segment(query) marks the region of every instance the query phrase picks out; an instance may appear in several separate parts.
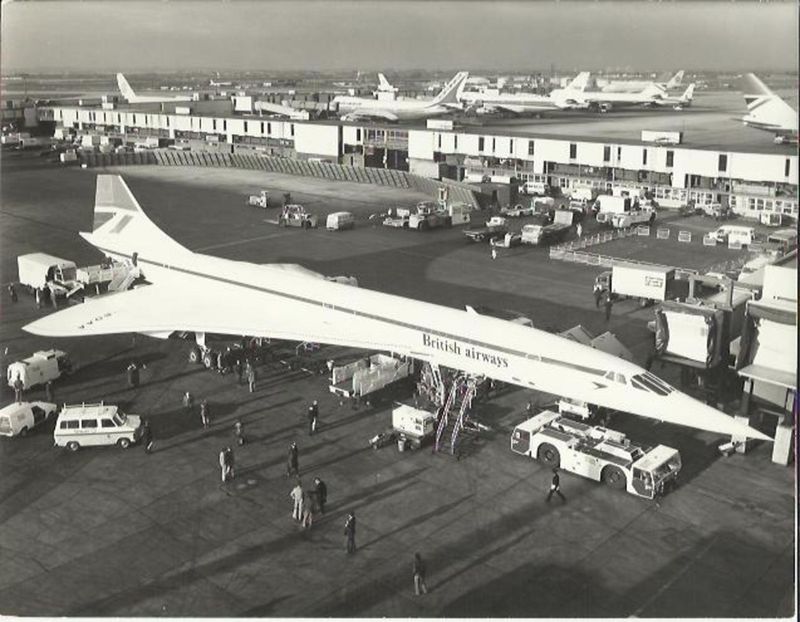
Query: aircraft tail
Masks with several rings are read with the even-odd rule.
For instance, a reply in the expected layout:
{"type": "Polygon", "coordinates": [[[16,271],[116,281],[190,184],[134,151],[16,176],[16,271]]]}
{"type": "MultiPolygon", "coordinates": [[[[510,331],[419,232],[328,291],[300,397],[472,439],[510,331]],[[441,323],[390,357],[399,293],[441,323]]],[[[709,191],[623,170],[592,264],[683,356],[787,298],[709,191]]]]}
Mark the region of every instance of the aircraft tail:
{"type": "Polygon", "coordinates": [[[468,76],[468,72],[459,72],[445,85],[439,94],[435,97],[431,103],[432,105],[445,104],[458,104],[460,95],[468,76]]]}
{"type": "Polygon", "coordinates": [[[389,81],[388,81],[383,73],[378,73],[379,85],[379,90],[391,91],[395,89],[389,81]]]}
{"type": "Polygon", "coordinates": [[[693,98],[693,94],[695,87],[695,83],[691,83],[687,88],[681,98],[682,99],[687,102],[691,102],[693,98]]]}
{"type": "Polygon", "coordinates": [[[136,101],[136,95],[134,91],[122,73],[117,73],[116,76],[118,86],[121,93],[124,98],[130,102],[136,101]]]}
{"type": "Polygon", "coordinates": [[[668,89],[676,88],[681,85],[683,80],[684,74],[684,70],[680,70],[668,81],[667,81],[665,86],[668,89]]]}
{"type": "Polygon", "coordinates": [[[93,229],[91,233],[80,232],[81,236],[105,254],[121,260],[130,260],[135,256],[146,256],[153,259],[166,259],[189,251],[171,238],[147,217],[121,176],[117,175],[98,175],[97,179],[93,229]]]}
{"type": "Polygon", "coordinates": [[[772,99],[777,97],[754,73],[748,73],[743,78],[743,92],[745,101],[749,109],[752,108],[754,103],[761,98],[768,98],[772,99]]]}
{"type": "Polygon", "coordinates": [[[587,87],[589,83],[591,76],[590,72],[581,72],[566,86],[565,90],[576,91],[584,91],[587,87]]]}

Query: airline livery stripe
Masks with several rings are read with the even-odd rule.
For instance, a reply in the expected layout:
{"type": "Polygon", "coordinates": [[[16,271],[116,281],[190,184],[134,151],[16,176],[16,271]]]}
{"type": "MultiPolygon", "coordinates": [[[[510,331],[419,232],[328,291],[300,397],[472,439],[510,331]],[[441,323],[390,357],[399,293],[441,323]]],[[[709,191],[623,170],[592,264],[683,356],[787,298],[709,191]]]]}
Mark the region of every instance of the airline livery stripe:
{"type": "MultiPolygon", "coordinates": [[[[519,357],[568,368],[585,373],[601,376],[605,375],[607,371],[575,364],[479,341],[469,338],[444,332],[434,329],[348,308],[333,305],[309,298],[225,278],[207,274],[159,262],[147,260],[137,255],[137,264],[147,264],[193,276],[240,287],[332,310],[348,313],[368,319],[412,330],[425,332],[438,337],[453,340],[519,357]]],[[[118,255],[131,259],[131,256],[120,252],[98,247],[102,252],[112,255],[118,255]]]]}

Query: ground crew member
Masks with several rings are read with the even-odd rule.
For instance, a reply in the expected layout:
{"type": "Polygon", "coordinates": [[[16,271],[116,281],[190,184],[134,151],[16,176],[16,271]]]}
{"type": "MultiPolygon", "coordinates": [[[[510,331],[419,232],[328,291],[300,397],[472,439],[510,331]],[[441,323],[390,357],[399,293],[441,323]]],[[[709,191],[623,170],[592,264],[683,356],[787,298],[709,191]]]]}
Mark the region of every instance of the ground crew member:
{"type": "Polygon", "coordinates": [[[561,498],[562,502],[566,502],[564,495],[560,491],[560,480],[557,468],[553,468],[553,477],[551,482],[551,486],[548,494],[546,500],[549,503],[554,493],[556,494],[561,498]]]}
{"type": "Polygon", "coordinates": [[[603,296],[603,287],[599,283],[595,283],[593,287],[593,295],[595,302],[596,308],[599,308],[601,300],[603,296]]]}
{"type": "Polygon", "coordinates": [[[355,538],[356,530],[356,518],[354,512],[351,511],[347,516],[344,530],[344,534],[346,537],[346,550],[347,554],[353,554],[356,550],[355,538]]]}
{"type": "Polygon", "coordinates": [[[206,399],[201,400],[200,408],[201,420],[203,428],[207,428],[210,423],[210,417],[208,404],[206,399]]]}
{"type": "Polygon", "coordinates": [[[230,476],[231,480],[235,479],[235,458],[233,450],[229,447],[226,448],[227,467],[227,471],[230,476]]]}
{"type": "Polygon", "coordinates": [[[22,403],[22,399],[24,388],[24,384],[21,379],[19,372],[13,384],[13,386],[15,393],[15,400],[18,404],[22,403]]]}
{"type": "Polygon", "coordinates": [[[237,419],[234,425],[234,434],[236,439],[236,443],[241,446],[245,443],[245,439],[243,431],[243,425],[241,420],[237,419]]]}
{"type": "Polygon", "coordinates": [[[45,397],[47,402],[54,403],[54,397],[53,386],[52,381],[47,381],[45,385],[45,397]]]}
{"type": "Polygon", "coordinates": [[[583,227],[582,229],[582,225],[579,221],[576,226],[576,233],[578,238],[580,238],[582,237],[583,227]]]}
{"type": "Polygon", "coordinates": [[[35,301],[37,309],[41,309],[42,308],[41,297],[41,292],[39,288],[35,288],[35,301]]]}
{"type": "Polygon", "coordinates": [[[323,514],[325,513],[325,505],[327,501],[327,487],[325,483],[317,476],[314,481],[315,487],[316,500],[319,505],[320,512],[323,514]]]}
{"type": "Polygon", "coordinates": [[[153,434],[149,424],[149,420],[145,420],[143,426],[142,443],[146,454],[150,454],[152,452],[153,442],[153,434]]]}
{"type": "Polygon", "coordinates": [[[224,353],[220,351],[217,355],[217,372],[224,376],[226,370],[225,369],[224,353]]]}
{"type": "Polygon", "coordinates": [[[7,288],[12,302],[15,303],[18,301],[18,297],[15,289],[13,285],[13,284],[10,283],[7,288]]]}
{"type": "Polygon", "coordinates": [[[290,444],[288,455],[287,466],[287,476],[295,475],[299,475],[298,460],[298,449],[295,441],[290,444]]]}
{"type": "Polygon", "coordinates": [[[612,301],[610,292],[608,292],[605,298],[604,305],[605,314],[605,318],[607,322],[610,320],[612,309],[613,302],[612,301]]]}
{"type": "Polygon", "coordinates": [[[293,502],[293,506],[292,517],[296,520],[301,521],[303,517],[304,493],[299,478],[289,495],[293,502]]]}
{"type": "Polygon", "coordinates": [[[242,385],[243,369],[242,364],[240,358],[237,358],[234,363],[234,370],[236,374],[237,378],[237,385],[242,385]]]}
{"type": "Polygon", "coordinates": [[[426,595],[428,591],[425,581],[426,569],[425,564],[418,552],[414,554],[413,567],[413,576],[415,593],[418,597],[421,593],[426,595]]]}
{"type": "Polygon", "coordinates": [[[496,248],[492,247],[491,250],[491,256],[492,260],[495,260],[497,257],[497,252],[496,248]]]}
{"type": "Polygon", "coordinates": [[[301,525],[303,529],[309,528],[313,523],[313,515],[311,503],[304,499],[302,511],[301,525]]]}
{"type": "Polygon", "coordinates": [[[256,386],[256,380],[257,378],[255,368],[251,365],[248,371],[248,378],[249,392],[254,393],[256,386]]]}
{"type": "Polygon", "coordinates": [[[127,368],[127,372],[128,382],[129,387],[134,388],[138,387],[140,378],[139,371],[138,367],[136,363],[132,361],[127,368]]]}
{"type": "Polygon", "coordinates": [[[194,403],[194,399],[190,392],[186,391],[183,396],[182,401],[184,409],[186,413],[191,415],[193,408],[194,403]]]}
{"type": "Polygon", "coordinates": [[[225,483],[227,478],[228,460],[226,449],[227,448],[223,448],[219,454],[219,463],[221,470],[221,479],[222,483],[225,483]]]}
{"type": "Polygon", "coordinates": [[[309,436],[313,435],[315,432],[317,427],[318,413],[318,401],[314,400],[312,404],[308,408],[309,436]]]}

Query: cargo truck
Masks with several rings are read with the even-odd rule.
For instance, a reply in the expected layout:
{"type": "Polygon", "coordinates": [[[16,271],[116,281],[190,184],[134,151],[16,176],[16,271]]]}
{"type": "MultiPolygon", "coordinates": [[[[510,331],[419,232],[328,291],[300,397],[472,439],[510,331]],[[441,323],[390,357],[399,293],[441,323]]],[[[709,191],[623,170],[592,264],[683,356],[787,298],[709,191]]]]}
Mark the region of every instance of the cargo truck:
{"type": "Polygon", "coordinates": [[[634,205],[632,197],[624,196],[600,195],[596,200],[592,208],[596,216],[597,222],[603,224],[610,224],[614,215],[630,212],[634,205]]]}
{"type": "Polygon", "coordinates": [[[511,451],[536,459],[551,467],[558,467],[564,470],[605,484],[643,498],[652,499],[662,495],[675,485],[682,465],[678,450],[662,445],[650,448],[633,443],[622,433],[599,426],[593,426],[562,416],[556,412],[545,410],[517,426],[511,435],[511,451]]]}
{"type": "Polygon", "coordinates": [[[656,301],[661,301],[681,297],[685,297],[688,293],[688,281],[676,279],[676,268],[655,265],[618,263],[613,266],[612,271],[605,271],[596,277],[595,286],[600,288],[604,293],[610,291],[613,299],[620,300],[630,298],[638,299],[642,308],[656,301]]]}
{"type": "Polygon", "coordinates": [[[13,387],[17,377],[23,384],[23,388],[27,390],[34,386],[43,385],[50,381],[58,379],[63,374],[72,372],[72,365],[67,354],[59,350],[35,351],[31,357],[11,363],[6,370],[6,378],[8,386],[13,387]]]}
{"type": "Polygon", "coordinates": [[[630,227],[639,224],[651,224],[655,221],[656,213],[652,207],[648,206],[643,206],[639,207],[635,207],[629,211],[622,213],[615,213],[611,215],[611,223],[614,228],[618,229],[630,227]]]}
{"type": "Polygon", "coordinates": [[[19,283],[30,291],[47,289],[59,296],[69,296],[83,288],[77,280],[77,267],[75,262],[44,253],[31,253],[25,255],[21,255],[17,257],[19,283]]]}

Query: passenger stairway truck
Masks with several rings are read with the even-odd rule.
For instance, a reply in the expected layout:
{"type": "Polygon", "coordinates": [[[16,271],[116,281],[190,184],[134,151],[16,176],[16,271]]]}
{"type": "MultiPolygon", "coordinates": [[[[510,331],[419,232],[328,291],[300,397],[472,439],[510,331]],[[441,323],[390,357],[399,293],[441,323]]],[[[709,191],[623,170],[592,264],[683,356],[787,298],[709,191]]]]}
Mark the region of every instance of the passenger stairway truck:
{"type": "Polygon", "coordinates": [[[332,367],[329,389],[331,393],[349,398],[356,398],[365,397],[387,387],[410,377],[413,372],[413,365],[411,360],[402,360],[383,354],[375,354],[345,365],[332,367]]]}
{"type": "Polygon", "coordinates": [[[592,426],[570,419],[548,409],[514,427],[511,439],[511,450],[516,453],[537,459],[544,464],[604,483],[612,488],[621,489],[640,497],[651,499],[664,494],[675,485],[682,466],[679,452],[675,449],[662,445],[650,448],[633,443],[622,433],[599,426],[592,426]]]}
{"type": "Polygon", "coordinates": [[[487,221],[483,227],[463,230],[464,235],[470,240],[475,242],[479,242],[499,237],[503,237],[508,231],[508,226],[505,218],[498,216],[493,216],[487,221]]]}
{"type": "Polygon", "coordinates": [[[434,448],[436,452],[445,453],[456,455],[460,435],[464,428],[467,413],[471,410],[477,387],[477,382],[475,378],[459,374],[454,377],[446,400],[441,412],[437,428],[434,448]]]}
{"type": "Polygon", "coordinates": [[[610,271],[605,271],[596,277],[594,284],[606,293],[611,292],[612,299],[621,300],[632,298],[639,300],[640,306],[644,307],[657,301],[662,302],[666,300],[686,297],[689,285],[688,280],[677,279],[676,268],[666,266],[625,263],[615,263],[610,271]]]}

